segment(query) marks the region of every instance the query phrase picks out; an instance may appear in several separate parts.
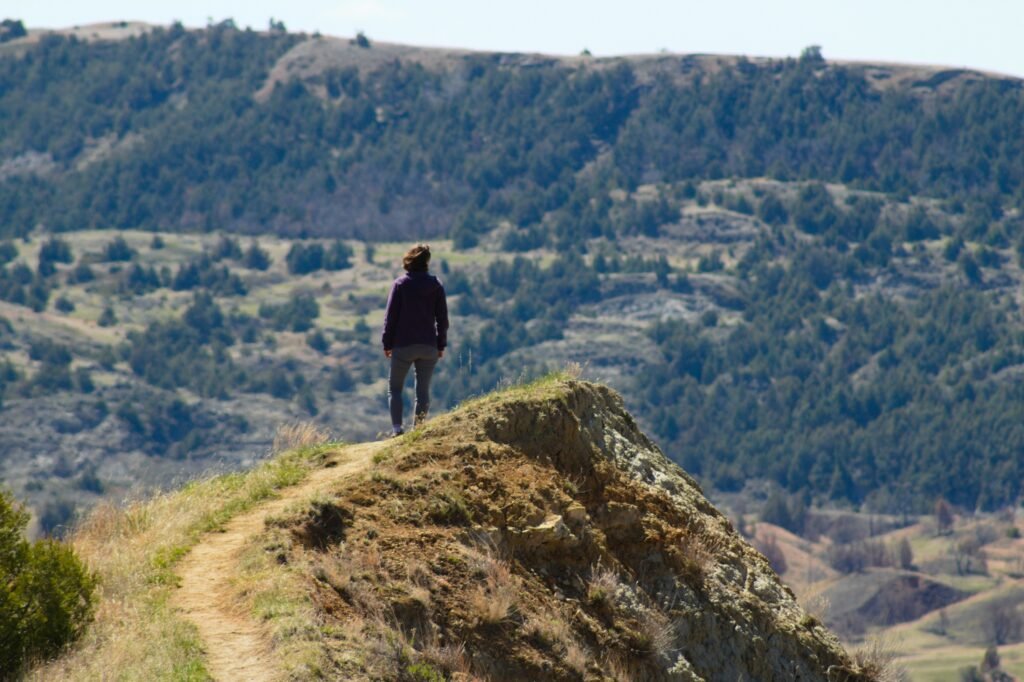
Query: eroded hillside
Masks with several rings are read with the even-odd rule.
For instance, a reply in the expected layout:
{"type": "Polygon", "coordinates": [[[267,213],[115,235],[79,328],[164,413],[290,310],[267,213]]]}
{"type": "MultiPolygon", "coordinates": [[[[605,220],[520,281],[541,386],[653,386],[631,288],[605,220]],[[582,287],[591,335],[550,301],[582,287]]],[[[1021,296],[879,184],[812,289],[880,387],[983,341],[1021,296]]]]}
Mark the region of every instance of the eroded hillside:
{"type": "Polygon", "coordinates": [[[744,542],[688,475],[666,459],[636,425],[615,393],[599,385],[551,378],[476,400],[398,440],[375,456],[364,477],[341,478],[333,488],[268,519],[244,555],[238,598],[266,620],[290,673],[313,670],[332,678],[367,679],[626,680],[874,680],[875,663],[855,662],[817,619],[804,612],[761,555],[744,542]],[[292,600],[310,608],[266,609],[267,596],[282,593],[281,582],[293,584],[292,600]]]}

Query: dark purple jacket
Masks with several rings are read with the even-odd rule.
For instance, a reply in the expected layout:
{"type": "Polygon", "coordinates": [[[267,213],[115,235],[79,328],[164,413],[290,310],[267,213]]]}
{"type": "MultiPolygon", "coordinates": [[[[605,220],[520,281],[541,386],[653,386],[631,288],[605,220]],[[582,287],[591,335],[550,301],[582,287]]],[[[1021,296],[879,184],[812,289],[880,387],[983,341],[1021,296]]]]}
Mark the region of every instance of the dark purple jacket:
{"type": "Polygon", "coordinates": [[[434,345],[440,350],[445,350],[447,343],[448,317],[445,291],[439,279],[425,271],[419,272],[409,272],[395,280],[388,298],[381,341],[385,350],[417,344],[434,345]]]}

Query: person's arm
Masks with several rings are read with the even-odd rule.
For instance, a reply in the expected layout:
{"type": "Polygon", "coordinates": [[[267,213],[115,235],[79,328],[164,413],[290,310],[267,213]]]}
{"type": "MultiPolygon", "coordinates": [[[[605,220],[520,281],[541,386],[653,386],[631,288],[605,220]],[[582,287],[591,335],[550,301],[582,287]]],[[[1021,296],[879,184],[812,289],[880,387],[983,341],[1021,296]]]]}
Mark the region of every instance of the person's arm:
{"type": "Polygon", "coordinates": [[[443,285],[440,288],[435,304],[435,319],[437,330],[437,344],[439,353],[439,357],[442,357],[447,345],[447,334],[449,323],[445,291],[443,285]]]}
{"type": "Polygon", "coordinates": [[[382,334],[382,343],[385,355],[389,357],[393,346],[401,304],[401,298],[398,294],[398,285],[396,281],[392,287],[388,297],[384,319],[382,334]]]}

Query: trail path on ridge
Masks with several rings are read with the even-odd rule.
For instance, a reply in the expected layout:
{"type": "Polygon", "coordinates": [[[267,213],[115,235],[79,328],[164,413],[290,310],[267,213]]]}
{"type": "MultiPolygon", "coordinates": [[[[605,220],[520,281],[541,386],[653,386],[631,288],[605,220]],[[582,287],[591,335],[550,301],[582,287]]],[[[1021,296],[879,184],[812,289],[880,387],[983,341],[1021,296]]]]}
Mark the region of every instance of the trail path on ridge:
{"type": "Polygon", "coordinates": [[[278,676],[267,634],[253,618],[231,603],[231,581],[237,570],[237,562],[248,540],[262,531],[266,517],[279,513],[297,500],[306,499],[336,482],[357,474],[365,469],[374,454],[386,445],[387,441],[357,444],[340,449],[331,459],[336,465],[314,470],[301,483],[279,490],[279,496],[235,517],[225,525],[223,531],[206,534],[181,562],[177,572],[182,581],[171,602],[198,628],[206,655],[206,669],[217,682],[270,682],[278,676]]]}

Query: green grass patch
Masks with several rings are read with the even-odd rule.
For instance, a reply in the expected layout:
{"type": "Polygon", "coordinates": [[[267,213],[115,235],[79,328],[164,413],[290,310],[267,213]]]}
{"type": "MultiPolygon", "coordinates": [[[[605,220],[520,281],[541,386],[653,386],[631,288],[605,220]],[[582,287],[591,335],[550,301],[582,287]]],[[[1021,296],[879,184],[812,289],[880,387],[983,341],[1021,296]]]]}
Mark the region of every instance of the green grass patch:
{"type": "MultiPolygon", "coordinates": [[[[170,596],[178,580],[174,568],[206,532],[220,528],[233,517],[276,495],[277,490],[300,482],[314,469],[323,465],[329,453],[340,448],[340,443],[325,443],[297,448],[273,458],[248,471],[222,475],[193,482],[179,490],[119,509],[108,506],[97,507],[70,539],[76,549],[100,578],[101,594],[99,617],[80,645],[60,659],[39,667],[28,678],[35,680],[210,680],[203,662],[202,648],[197,631],[170,606],[170,596]]],[[[285,599],[275,602],[272,595],[264,598],[263,611],[292,608],[285,599]]],[[[312,663],[308,656],[295,656],[296,664],[307,670],[312,663]]]]}

